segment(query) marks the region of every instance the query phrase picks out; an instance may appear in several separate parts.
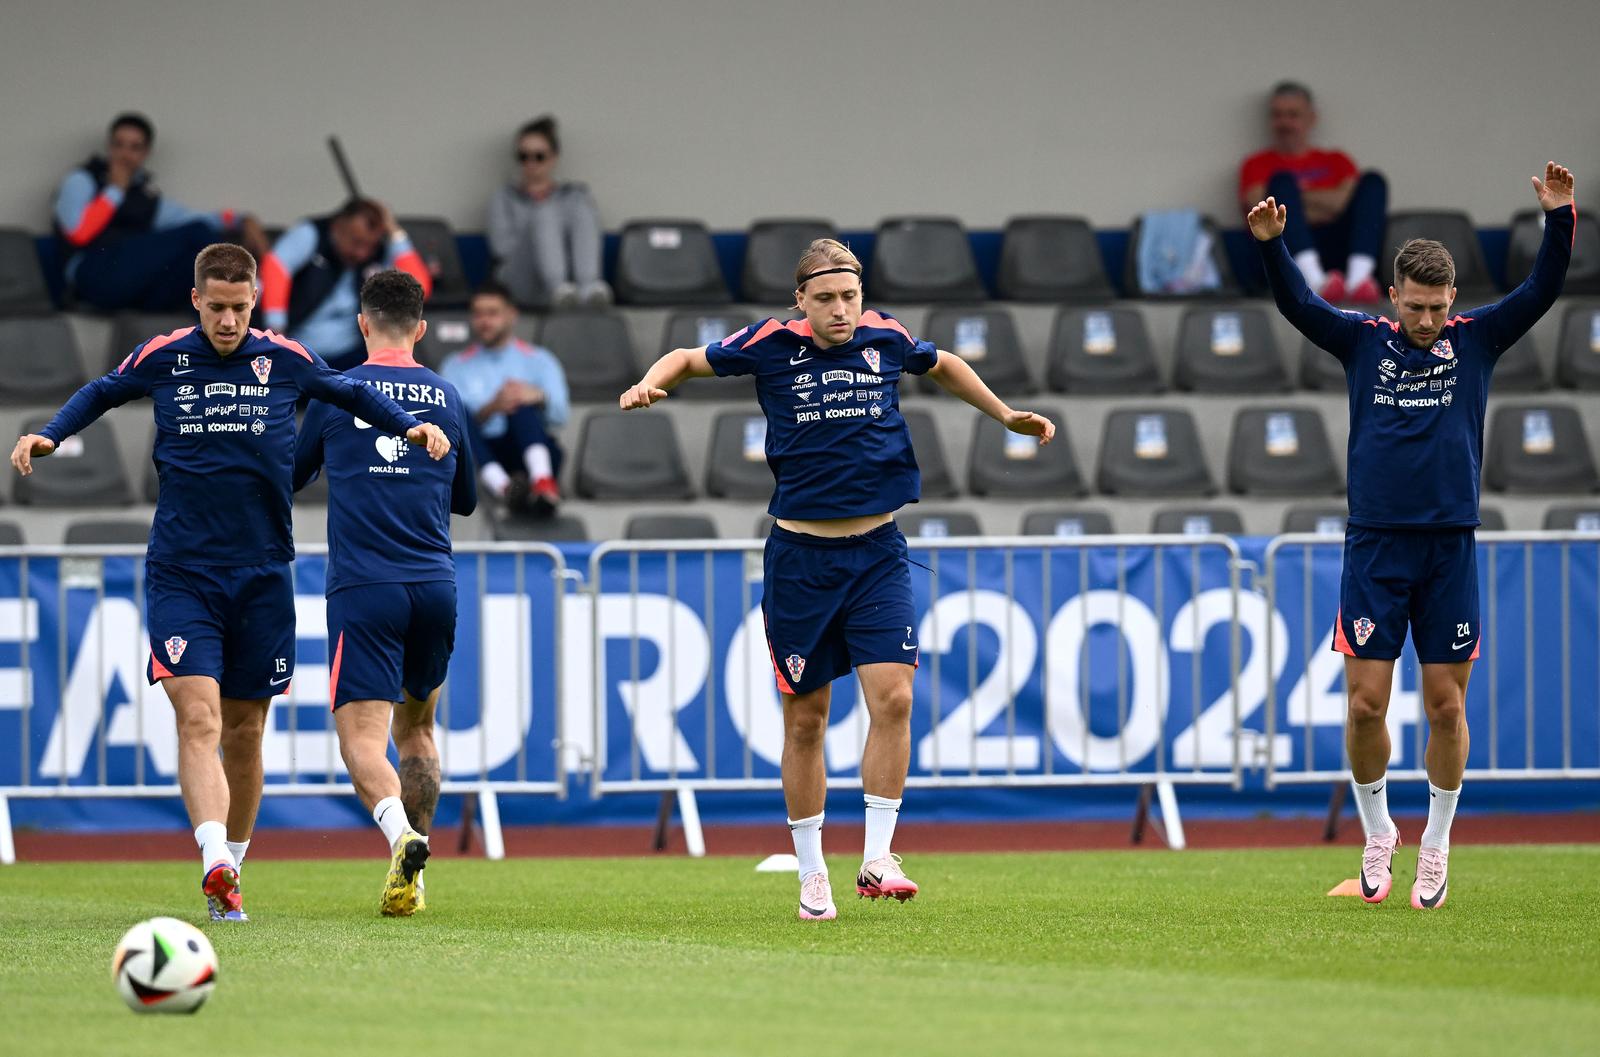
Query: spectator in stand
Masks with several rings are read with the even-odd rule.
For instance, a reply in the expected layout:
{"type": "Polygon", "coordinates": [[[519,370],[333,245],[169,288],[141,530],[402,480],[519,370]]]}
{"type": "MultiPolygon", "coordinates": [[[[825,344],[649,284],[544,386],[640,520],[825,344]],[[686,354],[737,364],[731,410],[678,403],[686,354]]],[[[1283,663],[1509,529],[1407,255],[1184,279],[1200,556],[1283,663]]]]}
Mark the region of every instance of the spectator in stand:
{"type": "Polygon", "coordinates": [[[366,360],[365,344],[357,324],[360,285],[373,274],[391,268],[409,273],[421,284],[425,298],[432,290],[432,275],[387,206],[369,198],[353,198],[332,215],[306,219],[285,231],[261,262],[261,305],[266,326],[304,342],[337,370],[344,370],[366,360]]]}
{"type": "Polygon", "coordinates": [[[470,323],[477,343],[446,359],[439,373],[457,389],[466,408],[467,437],[484,487],[494,496],[507,500],[510,507],[546,516],[554,513],[561,499],[556,480],[564,454],[553,432],[566,423],[569,413],[568,389],[560,361],[548,350],[520,340],[513,334],[518,312],[509,289],[492,280],[477,289],[470,304],[470,323]]]}
{"type": "Polygon", "coordinates": [[[1242,209],[1246,212],[1268,195],[1287,206],[1289,219],[1283,241],[1310,288],[1330,303],[1379,301],[1383,299],[1374,274],[1386,223],[1388,191],[1384,177],[1375,171],[1360,172],[1350,156],[1341,151],[1314,148],[1309,141],[1318,117],[1309,88],[1288,80],[1275,85],[1268,102],[1272,147],[1247,157],[1240,167],[1238,194],[1242,209]]]}
{"type": "Polygon", "coordinates": [[[126,309],[161,312],[189,307],[195,255],[226,233],[234,233],[246,248],[258,256],[268,247],[266,237],[253,217],[236,215],[233,210],[200,212],[163,197],[145,166],[154,140],[154,127],[147,117],[132,112],[118,115],[110,125],[104,154],[94,155],[64,178],[54,201],[54,231],[61,245],[68,288],[77,299],[105,312],[126,309]]]}
{"type": "Polygon", "coordinates": [[[526,124],[519,131],[516,142],[517,178],[497,190],[489,206],[488,238],[495,265],[495,277],[510,290],[517,303],[534,307],[609,304],[612,289],[601,277],[602,233],[597,208],[585,185],[555,180],[560,148],[556,120],[546,114],[526,124]]]}

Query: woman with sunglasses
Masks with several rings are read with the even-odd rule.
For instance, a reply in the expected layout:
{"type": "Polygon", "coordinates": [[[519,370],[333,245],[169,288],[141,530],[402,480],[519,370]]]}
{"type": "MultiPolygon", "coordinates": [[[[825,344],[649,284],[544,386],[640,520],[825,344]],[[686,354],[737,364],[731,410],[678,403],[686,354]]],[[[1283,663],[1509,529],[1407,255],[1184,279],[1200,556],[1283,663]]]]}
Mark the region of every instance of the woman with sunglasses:
{"type": "Polygon", "coordinates": [[[555,180],[560,151],[556,120],[547,114],[525,124],[518,132],[516,143],[517,178],[498,189],[489,206],[488,237],[495,264],[495,276],[510,289],[518,304],[534,307],[607,304],[612,292],[601,276],[602,231],[595,203],[584,184],[555,180]]]}

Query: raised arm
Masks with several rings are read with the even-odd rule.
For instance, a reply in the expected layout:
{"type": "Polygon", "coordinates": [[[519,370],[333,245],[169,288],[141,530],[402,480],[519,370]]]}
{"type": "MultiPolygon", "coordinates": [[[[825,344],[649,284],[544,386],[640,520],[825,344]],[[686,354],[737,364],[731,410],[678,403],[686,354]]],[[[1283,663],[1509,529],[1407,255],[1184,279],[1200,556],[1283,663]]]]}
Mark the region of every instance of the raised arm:
{"type": "Polygon", "coordinates": [[[1571,171],[1553,162],[1547,162],[1544,181],[1534,176],[1532,182],[1544,215],[1544,229],[1541,244],[1530,274],[1519,286],[1493,306],[1473,311],[1474,317],[1484,326],[1496,354],[1509,349],[1552,307],[1562,291],[1573,248],[1576,219],[1574,178],[1571,171]]]}
{"type": "Polygon", "coordinates": [[[80,432],[111,409],[146,394],[148,389],[141,372],[135,372],[135,356],[129,356],[117,369],[84,385],[56,413],[39,433],[20,436],[12,452],[11,463],[21,475],[26,476],[32,473],[31,459],[51,455],[65,438],[80,432]]]}
{"type": "Polygon", "coordinates": [[[964,359],[939,349],[934,366],[926,374],[946,391],[968,403],[990,417],[1002,423],[1009,431],[1038,437],[1041,444],[1048,444],[1054,438],[1055,426],[1048,418],[1033,412],[1014,410],[992,391],[964,359]]]}
{"type": "Polygon", "coordinates": [[[1353,316],[1340,311],[1311,291],[1290,255],[1282,239],[1287,217],[1287,207],[1269,197],[1254,206],[1247,215],[1248,228],[1257,240],[1268,280],[1279,311],[1303,334],[1319,346],[1342,360],[1346,358],[1359,332],[1360,322],[1353,316]]]}
{"type": "Polygon", "coordinates": [[[646,408],[653,403],[666,398],[671,390],[688,377],[709,377],[715,374],[706,357],[706,346],[686,349],[675,349],[662,356],[647,370],[640,382],[626,390],[619,399],[619,407],[623,410],[646,408]]]}

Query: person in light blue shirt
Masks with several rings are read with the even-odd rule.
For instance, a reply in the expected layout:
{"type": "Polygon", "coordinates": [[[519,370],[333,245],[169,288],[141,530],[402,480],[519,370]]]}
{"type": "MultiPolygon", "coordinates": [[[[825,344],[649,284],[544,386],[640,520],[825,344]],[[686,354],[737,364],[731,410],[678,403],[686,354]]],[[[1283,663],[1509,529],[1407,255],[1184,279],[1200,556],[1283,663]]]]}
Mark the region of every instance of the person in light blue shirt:
{"type": "Polygon", "coordinates": [[[439,373],[457,389],[467,410],[467,439],[479,467],[480,481],[488,492],[517,509],[526,508],[537,514],[552,515],[561,500],[557,480],[564,454],[553,432],[566,423],[569,415],[569,391],[561,364],[549,350],[524,342],[513,334],[518,313],[508,288],[492,280],[476,290],[470,304],[470,323],[477,343],[445,360],[439,373]]]}

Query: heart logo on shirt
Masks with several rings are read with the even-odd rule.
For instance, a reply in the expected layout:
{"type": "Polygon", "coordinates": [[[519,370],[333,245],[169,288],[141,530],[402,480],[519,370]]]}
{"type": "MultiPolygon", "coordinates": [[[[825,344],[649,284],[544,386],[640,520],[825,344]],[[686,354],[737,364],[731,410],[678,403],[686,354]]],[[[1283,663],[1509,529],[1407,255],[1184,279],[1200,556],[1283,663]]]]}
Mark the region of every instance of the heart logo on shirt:
{"type": "Polygon", "coordinates": [[[386,462],[393,463],[407,454],[409,450],[409,445],[399,437],[388,435],[380,435],[375,440],[375,446],[378,453],[386,462]]]}

